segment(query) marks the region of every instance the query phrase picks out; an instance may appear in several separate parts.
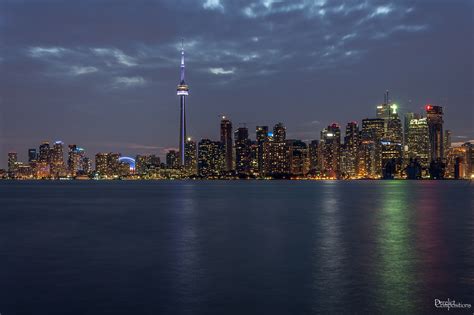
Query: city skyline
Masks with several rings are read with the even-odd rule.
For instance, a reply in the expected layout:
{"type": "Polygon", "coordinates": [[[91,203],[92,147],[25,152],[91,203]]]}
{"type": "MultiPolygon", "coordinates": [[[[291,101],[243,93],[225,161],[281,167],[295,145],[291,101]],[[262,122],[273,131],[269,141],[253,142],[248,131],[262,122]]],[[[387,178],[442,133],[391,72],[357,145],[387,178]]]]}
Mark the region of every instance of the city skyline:
{"type": "MultiPolygon", "coordinates": [[[[144,5],[130,15],[127,5],[116,5],[110,12],[109,25],[123,30],[121,37],[102,27],[102,21],[89,15],[91,8],[68,4],[59,4],[53,7],[44,4],[10,3],[4,5],[8,19],[2,19],[3,39],[0,43],[3,52],[0,61],[2,71],[0,92],[2,97],[0,137],[2,151],[0,165],[5,166],[7,151],[18,151],[20,159],[26,159],[26,150],[47,139],[80,144],[89,152],[121,152],[125,155],[156,153],[163,157],[166,149],[177,149],[176,127],[179,123],[176,98],[172,92],[176,87],[176,54],[180,49],[180,38],[185,37],[190,79],[194,86],[188,110],[188,134],[197,140],[203,138],[218,139],[217,119],[223,114],[229,115],[236,129],[242,123],[252,126],[263,125],[271,126],[278,121],[284,122],[288,130],[288,137],[306,140],[318,139],[321,129],[335,121],[343,127],[346,122],[374,116],[374,107],[381,102],[381,92],[389,88],[401,112],[422,112],[425,104],[429,103],[442,106],[447,116],[444,128],[452,130],[453,142],[464,142],[473,139],[472,123],[473,87],[471,40],[473,32],[469,25],[472,2],[460,1],[450,6],[442,3],[418,4],[367,1],[364,5],[355,6],[345,2],[321,2],[312,6],[304,3],[293,6],[279,2],[248,2],[237,8],[227,1],[206,1],[189,4],[184,10],[190,22],[184,26],[166,17],[161,12],[176,13],[176,8],[165,2],[144,5]],[[277,22],[288,16],[301,16],[301,22],[292,21],[285,32],[277,22]],[[88,20],[103,35],[83,34],[84,19],[88,20]],[[60,18],[68,19],[64,32],[45,32],[60,25],[60,18]],[[209,25],[201,26],[192,18],[201,15],[209,17],[209,25]],[[144,22],[157,26],[158,34],[141,26],[144,22]],[[229,27],[215,28],[224,21],[228,22],[229,27]],[[231,28],[238,26],[240,31],[237,35],[231,28]],[[347,27],[338,27],[338,21],[344,22],[347,27]],[[42,36],[34,36],[34,26],[42,36]],[[81,36],[63,36],[67,32],[81,36]],[[37,23],[40,15],[43,23],[37,23]],[[290,36],[297,32],[302,36],[290,36]]],[[[102,6],[95,3],[94,8],[100,10],[102,6]]]]}

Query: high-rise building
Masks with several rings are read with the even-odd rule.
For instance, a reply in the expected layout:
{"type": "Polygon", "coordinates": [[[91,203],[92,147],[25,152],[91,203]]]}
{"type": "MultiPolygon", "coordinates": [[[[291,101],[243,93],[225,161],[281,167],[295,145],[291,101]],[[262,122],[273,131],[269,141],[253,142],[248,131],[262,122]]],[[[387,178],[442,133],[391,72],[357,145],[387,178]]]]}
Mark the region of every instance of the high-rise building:
{"type": "Polygon", "coordinates": [[[233,168],[233,154],[232,131],[232,125],[231,121],[224,116],[222,116],[220,127],[220,135],[221,143],[223,144],[225,152],[225,170],[228,172],[232,170],[233,168]]]}
{"type": "Polygon", "coordinates": [[[286,143],[288,147],[288,151],[289,155],[288,157],[289,169],[290,174],[294,176],[305,176],[308,174],[310,167],[309,150],[307,146],[303,141],[299,140],[287,140],[286,143]]]}
{"type": "Polygon", "coordinates": [[[407,112],[409,113],[405,113],[404,118],[404,146],[406,146],[408,142],[408,133],[410,122],[413,119],[420,119],[422,118],[420,114],[415,113],[411,112],[407,112]]]}
{"type": "Polygon", "coordinates": [[[451,131],[449,130],[445,130],[444,135],[444,154],[445,158],[447,156],[447,152],[451,146],[451,131]]]}
{"type": "Polygon", "coordinates": [[[9,152],[8,155],[8,173],[10,178],[16,178],[18,171],[18,157],[17,152],[9,152]]]}
{"type": "Polygon", "coordinates": [[[89,175],[92,171],[92,165],[89,157],[84,156],[82,159],[81,163],[82,173],[85,175],[89,175]]]}
{"type": "Polygon", "coordinates": [[[174,150],[170,150],[166,155],[166,165],[168,169],[179,169],[180,164],[178,163],[180,162],[178,152],[174,150]]]}
{"type": "Polygon", "coordinates": [[[51,161],[51,151],[49,142],[43,142],[39,147],[39,152],[38,161],[40,162],[44,162],[49,164],[51,161]]]}
{"type": "Polygon", "coordinates": [[[136,163],[135,167],[136,171],[139,175],[154,175],[154,173],[160,169],[160,166],[161,162],[159,157],[155,155],[137,155],[135,159],[136,163]]]}
{"type": "Polygon", "coordinates": [[[341,167],[342,171],[347,177],[351,178],[355,178],[358,173],[358,151],[360,139],[359,138],[360,133],[358,123],[354,121],[347,123],[345,132],[344,143],[342,154],[342,163],[341,167]]]}
{"type": "Polygon", "coordinates": [[[312,140],[309,145],[309,151],[310,167],[310,171],[312,175],[315,175],[321,171],[321,157],[320,150],[321,152],[320,145],[320,141],[318,140],[312,140]]]}
{"type": "Polygon", "coordinates": [[[60,177],[65,175],[65,171],[64,154],[63,147],[64,143],[61,141],[57,141],[53,144],[53,148],[51,150],[51,175],[56,178],[60,177]]]}
{"type": "Polygon", "coordinates": [[[218,141],[212,141],[208,139],[202,139],[198,144],[198,171],[199,175],[205,178],[210,178],[217,177],[221,176],[225,168],[225,152],[224,147],[222,143],[218,141]]]}
{"type": "Polygon", "coordinates": [[[421,118],[419,119],[411,119],[408,130],[408,134],[407,149],[408,147],[407,156],[408,159],[416,159],[421,166],[421,167],[425,168],[429,167],[430,161],[430,151],[429,130],[427,118],[421,118]]]}
{"type": "Polygon", "coordinates": [[[287,176],[290,172],[289,157],[289,150],[288,146],[286,142],[286,129],[282,123],[277,123],[273,129],[273,133],[271,133],[267,139],[263,144],[264,158],[264,171],[265,175],[275,177],[283,177],[287,176]]]}
{"type": "Polygon", "coordinates": [[[443,110],[441,106],[436,106],[429,104],[425,106],[427,117],[427,122],[429,130],[430,152],[430,159],[433,161],[442,161],[444,157],[444,145],[443,122],[443,110]]]}
{"type": "Polygon", "coordinates": [[[108,176],[113,177],[117,177],[119,176],[121,171],[121,167],[119,158],[121,157],[121,153],[108,153],[107,160],[107,172],[108,176]]]}
{"type": "Polygon", "coordinates": [[[36,161],[38,157],[37,154],[37,150],[33,148],[28,150],[28,162],[32,162],[36,161]]]}
{"type": "Polygon", "coordinates": [[[391,111],[391,106],[389,96],[389,91],[387,90],[384,94],[384,102],[376,107],[376,117],[379,118],[383,119],[387,119],[390,117],[391,111]]]}
{"type": "Polygon", "coordinates": [[[192,139],[188,137],[188,138],[185,145],[185,167],[186,175],[190,176],[192,175],[196,175],[197,173],[197,151],[196,142],[192,140],[192,139]]]}
{"type": "Polygon", "coordinates": [[[181,54],[180,79],[180,82],[177,88],[177,94],[180,99],[180,126],[179,149],[179,162],[184,169],[185,165],[185,143],[187,138],[186,135],[186,98],[188,95],[189,88],[185,81],[185,71],[184,50],[184,46],[182,43],[181,54]]]}
{"type": "Polygon", "coordinates": [[[322,168],[325,176],[332,178],[339,178],[341,174],[341,137],[340,128],[337,123],[333,123],[326,128],[321,131],[322,161],[322,168]]]}
{"type": "Polygon", "coordinates": [[[236,166],[236,172],[240,175],[244,175],[248,176],[251,172],[251,146],[252,142],[248,137],[248,129],[245,127],[239,127],[235,132],[235,136],[236,166]]]}
{"type": "Polygon", "coordinates": [[[256,141],[258,149],[257,155],[257,159],[258,169],[259,176],[263,176],[264,172],[264,162],[265,156],[264,149],[264,145],[268,140],[268,135],[269,131],[268,126],[257,126],[256,129],[256,141]]]}
{"type": "Polygon", "coordinates": [[[368,118],[362,120],[362,129],[360,134],[361,140],[361,145],[360,149],[362,150],[359,163],[359,176],[371,178],[379,178],[382,174],[382,144],[381,142],[385,133],[385,119],[379,118],[374,118],[370,119],[368,118]]]}
{"type": "Polygon", "coordinates": [[[68,171],[69,175],[73,177],[77,175],[78,173],[82,168],[82,161],[84,157],[84,149],[77,146],[77,145],[73,144],[68,146],[69,149],[68,154],[68,171]]]}
{"type": "Polygon", "coordinates": [[[95,169],[99,176],[100,177],[107,177],[108,173],[108,153],[97,153],[95,156],[95,169]]]}

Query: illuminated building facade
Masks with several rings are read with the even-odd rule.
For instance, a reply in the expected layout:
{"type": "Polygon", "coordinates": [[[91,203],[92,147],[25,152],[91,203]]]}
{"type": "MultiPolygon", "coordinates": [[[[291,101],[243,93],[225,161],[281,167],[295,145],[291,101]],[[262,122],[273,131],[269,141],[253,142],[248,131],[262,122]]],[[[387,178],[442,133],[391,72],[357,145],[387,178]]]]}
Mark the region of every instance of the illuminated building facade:
{"type": "Polygon", "coordinates": [[[427,118],[427,122],[429,130],[430,154],[430,159],[434,161],[442,161],[444,156],[444,145],[443,122],[443,110],[441,106],[435,106],[429,104],[425,106],[427,118]]]}
{"type": "Polygon", "coordinates": [[[39,152],[38,161],[41,162],[45,162],[49,164],[51,161],[51,151],[49,142],[43,142],[39,147],[39,152]]]}
{"type": "Polygon", "coordinates": [[[252,163],[251,148],[252,143],[249,138],[248,129],[245,127],[239,127],[235,132],[234,139],[235,137],[235,144],[236,170],[237,174],[242,175],[248,176],[251,172],[251,161],[252,163]]]}
{"type": "Polygon", "coordinates": [[[188,138],[185,145],[185,173],[187,176],[196,175],[197,173],[197,151],[196,142],[194,141],[190,138],[188,138]]]}
{"type": "Polygon", "coordinates": [[[198,144],[198,170],[199,176],[206,178],[213,178],[220,177],[225,169],[225,152],[224,147],[222,143],[218,141],[212,141],[208,139],[202,139],[198,144]]]}
{"type": "Polygon", "coordinates": [[[18,168],[18,156],[17,152],[9,152],[8,155],[8,175],[10,178],[14,178],[17,176],[18,168]]]}
{"type": "Polygon", "coordinates": [[[268,136],[269,130],[268,126],[257,126],[256,129],[256,140],[258,148],[257,156],[258,172],[260,176],[263,176],[264,172],[264,157],[265,159],[264,145],[268,140],[268,136]]]}
{"type": "Polygon", "coordinates": [[[38,156],[37,151],[37,150],[33,148],[28,150],[28,162],[32,162],[37,161],[38,156]]]}
{"type": "Polygon", "coordinates": [[[359,140],[360,133],[358,124],[354,121],[355,122],[349,122],[346,126],[342,156],[341,166],[342,172],[346,177],[353,178],[357,177],[358,171],[358,151],[360,139],[359,140]]]}
{"type": "Polygon", "coordinates": [[[408,159],[416,159],[424,169],[425,168],[429,167],[430,161],[430,146],[429,129],[428,125],[427,118],[421,118],[419,119],[411,119],[408,130],[408,134],[407,149],[408,147],[407,155],[408,159]]]}
{"type": "Polygon", "coordinates": [[[68,151],[68,174],[73,177],[77,175],[82,169],[82,162],[85,153],[83,148],[78,147],[78,146],[74,144],[68,146],[69,150],[68,151]]]}
{"type": "Polygon", "coordinates": [[[322,168],[326,177],[333,178],[339,178],[341,174],[341,134],[339,125],[337,123],[333,123],[326,128],[321,131],[322,161],[322,168]]]}
{"type": "Polygon", "coordinates": [[[180,163],[179,154],[178,152],[174,150],[170,150],[166,155],[166,165],[168,169],[179,169],[180,163]]]}
{"type": "Polygon", "coordinates": [[[291,175],[296,176],[302,177],[307,175],[309,171],[310,166],[309,155],[309,150],[307,146],[303,141],[299,140],[287,140],[286,142],[288,147],[289,153],[288,161],[289,163],[289,171],[291,175]]]}
{"type": "Polygon", "coordinates": [[[318,140],[312,140],[309,145],[309,152],[310,168],[310,172],[313,176],[314,175],[318,174],[321,170],[321,162],[320,145],[320,141],[318,140]]]}
{"type": "Polygon", "coordinates": [[[273,133],[269,135],[263,146],[264,148],[264,172],[266,176],[278,177],[287,175],[290,173],[289,158],[289,152],[288,146],[286,142],[286,129],[284,125],[280,122],[275,125],[273,129],[273,133]]]}
{"type": "Polygon", "coordinates": [[[385,119],[379,118],[374,118],[370,119],[368,118],[362,120],[361,140],[361,160],[359,164],[359,172],[361,177],[378,178],[382,176],[382,144],[381,142],[385,133],[385,119]]]}
{"type": "Polygon", "coordinates": [[[50,158],[51,158],[50,166],[51,174],[54,178],[58,178],[65,175],[65,171],[64,154],[63,147],[64,143],[61,141],[56,141],[53,145],[50,158]]]}
{"type": "Polygon", "coordinates": [[[224,147],[225,155],[225,171],[230,172],[233,168],[233,154],[232,131],[232,122],[224,116],[223,115],[221,120],[220,127],[220,136],[221,142],[224,147]]]}

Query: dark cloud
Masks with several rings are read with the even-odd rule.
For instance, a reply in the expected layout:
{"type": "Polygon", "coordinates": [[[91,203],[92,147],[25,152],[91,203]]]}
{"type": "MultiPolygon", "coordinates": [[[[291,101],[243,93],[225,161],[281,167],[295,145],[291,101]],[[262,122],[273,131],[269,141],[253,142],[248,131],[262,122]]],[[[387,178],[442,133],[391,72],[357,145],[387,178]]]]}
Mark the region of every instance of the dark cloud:
{"type": "Polygon", "coordinates": [[[45,139],[60,139],[83,146],[91,153],[104,150],[115,150],[129,155],[141,148],[156,148],[177,146],[178,101],[175,95],[178,73],[180,40],[185,39],[187,66],[187,80],[190,86],[188,125],[191,136],[218,138],[218,115],[226,112],[236,125],[246,123],[252,130],[256,124],[273,124],[278,121],[284,121],[290,134],[306,139],[317,138],[322,127],[334,120],[341,123],[373,116],[376,103],[380,101],[384,90],[388,88],[403,111],[419,111],[427,101],[445,106],[447,127],[469,138],[474,136],[472,125],[473,89],[473,1],[368,1],[292,0],[232,1],[228,0],[170,1],[11,1],[0,3],[0,57],[1,147],[0,166],[5,164],[6,150],[17,150],[25,156],[26,149],[45,139]]]}

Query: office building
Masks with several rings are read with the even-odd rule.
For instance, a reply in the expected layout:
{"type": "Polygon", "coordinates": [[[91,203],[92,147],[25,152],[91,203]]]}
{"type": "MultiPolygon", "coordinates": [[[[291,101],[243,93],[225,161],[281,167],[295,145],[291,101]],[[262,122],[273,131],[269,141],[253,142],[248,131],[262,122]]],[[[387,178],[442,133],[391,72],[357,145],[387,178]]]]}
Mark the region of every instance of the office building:
{"type": "Polygon", "coordinates": [[[232,125],[231,121],[224,116],[222,116],[220,127],[220,141],[224,147],[225,155],[225,171],[229,172],[229,171],[233,170],[233,154],[232,131],[232,125]]]}

